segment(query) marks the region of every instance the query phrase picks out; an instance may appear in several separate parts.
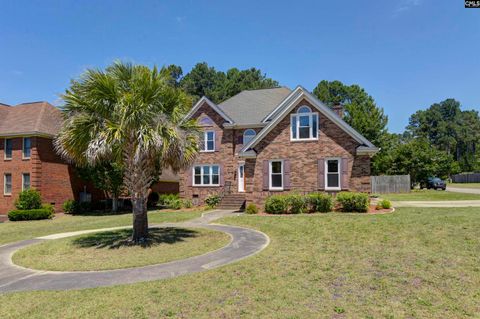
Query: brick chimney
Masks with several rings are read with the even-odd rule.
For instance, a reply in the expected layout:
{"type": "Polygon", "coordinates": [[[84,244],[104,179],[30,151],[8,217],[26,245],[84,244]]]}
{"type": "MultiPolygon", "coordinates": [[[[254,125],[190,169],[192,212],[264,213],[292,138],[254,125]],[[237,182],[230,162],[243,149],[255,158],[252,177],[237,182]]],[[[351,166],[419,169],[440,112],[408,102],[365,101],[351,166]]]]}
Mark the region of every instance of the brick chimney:
{"type": "Polygon", "coordinates": [[[335,104],[337,105],[332,106],[332,110],[341,118],[343,119],[344,115],[344,109],[343,105],[339,104],[335,104]]]}

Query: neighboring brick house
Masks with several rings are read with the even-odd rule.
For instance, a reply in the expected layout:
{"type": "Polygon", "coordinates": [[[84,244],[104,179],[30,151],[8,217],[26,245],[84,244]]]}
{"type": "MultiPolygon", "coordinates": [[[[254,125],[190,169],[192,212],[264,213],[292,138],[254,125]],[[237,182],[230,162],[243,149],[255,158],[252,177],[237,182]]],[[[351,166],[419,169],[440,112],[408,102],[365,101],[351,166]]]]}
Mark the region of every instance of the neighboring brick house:
{"type": "Polygon", "coordinates": [[[201,151],[194,165],[180,174],[180,197],[192,199],[199,204],[210,194],[219,193],[227,200],[226,205],[236,205],[240,202],[252,202],[262,206],[266,197],[272,194],[294,191],[304,193],[322,191],[335,193],[344,190],[370,192],[370,157],[379,150],[375,146],[341,119],[341,108],[330,109],[299,85],[294,91],[283,87],[279,88],[244,91],[217,105],[204,96],[192,109],[185,118],[196,118],[203,131],[201,146],[201,151]]]}

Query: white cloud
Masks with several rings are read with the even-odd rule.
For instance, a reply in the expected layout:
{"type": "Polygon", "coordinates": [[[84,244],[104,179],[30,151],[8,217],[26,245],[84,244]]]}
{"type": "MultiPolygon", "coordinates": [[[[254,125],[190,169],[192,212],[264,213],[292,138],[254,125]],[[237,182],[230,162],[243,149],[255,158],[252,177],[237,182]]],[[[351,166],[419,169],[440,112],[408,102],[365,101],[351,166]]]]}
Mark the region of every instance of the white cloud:
{"type": "Polygon", "coordinates": [[[394,15],[397,15],[410,10],[415,7],[417,7],[421,5],[423,1],[424,0],[401,0],[396,7],[394,11],[394,15]]]}

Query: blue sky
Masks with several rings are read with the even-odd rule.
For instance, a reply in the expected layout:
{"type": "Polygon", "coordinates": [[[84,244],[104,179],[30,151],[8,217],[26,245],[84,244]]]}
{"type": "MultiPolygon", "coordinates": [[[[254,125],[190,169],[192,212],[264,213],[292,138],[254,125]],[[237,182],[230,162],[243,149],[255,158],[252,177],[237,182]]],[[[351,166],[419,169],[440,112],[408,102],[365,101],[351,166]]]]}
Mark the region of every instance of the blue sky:
{"type": "Polygon", "coordinates": [[[57,104],[70,79],[78,76],[88,67],[104,67],[116,59],[151,65],[179,64],[187,72],[196,62],[205,61],[219,69],[256,67],[281,83],[292,88],[299,84],[311,90],[323,79],[359,84],[370,93],[389,116],[389,129],[394,132],[401,132],[408,123],[408,117],[418,109],[427,107],[433,103],[451,97],[458,99],[465,109],[480,109],[480,9],[465,9],[462,0],[421,0],[263,1],[71,1],[62,0],[54,1],[10,1],[0,0],[0,102],[15,104],[30,101],[45,100],[57,104]]]}

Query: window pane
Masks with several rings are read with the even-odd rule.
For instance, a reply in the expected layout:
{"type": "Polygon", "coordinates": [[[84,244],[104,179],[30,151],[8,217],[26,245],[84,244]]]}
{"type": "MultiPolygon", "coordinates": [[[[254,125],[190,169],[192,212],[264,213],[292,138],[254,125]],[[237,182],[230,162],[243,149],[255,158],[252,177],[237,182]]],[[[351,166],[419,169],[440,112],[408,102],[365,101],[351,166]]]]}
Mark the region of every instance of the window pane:
{"type": "Polygon", "coordinates": [[[194,170],[194,174],[196,175],[200,175],[201,173],[201,167],[199,166],[195,166],[194,170]]]}
{"type": "Polygon", "coordinates": [[[299,108],[297,112],[298,113],[310,113],[311,111],[311,109],[310,108],[306,106],[303,106],[299,108]]]}
{"type": "Polygon", "coordinates": [[[280,174],[275,174],[271,176],[272,180],[272,185],[270,186],[275,187],[282,187],[282,175],[280,174]]]}
{"type": "Polygon", "coordinates": [[[327,187],[339,187],[339,174],[327,174],[327,187]]]}
{"type": "Polygon", "coordinates": [[[318,122],[318,118],[317,114],[314,114],[312,117],[312,129],[313,137],[316,138],[317,136],[318,131],[318,127],[317,122],[318,122]]]}
{"type": "Polygon", "coordinates": [[[203,175],[203,184],[206,185],[210,184],[210,176],[208,175],[203,175]]]}
{"type": "Polygon", "coordinates": [[[295,139],[297,138],[297,119],[294,115],[291,119],[292,138],[295,139]]]}
{"type": "Polygon", "coordinates": [[[5,142],[5,157],[7,158],[11,158],[12,156],[12,140],[10,139],[6,139],[5,142]]]}
{"type": "Polygon", "coordinates": [[[8,194],[11,193],[12,187],[12,178],[11,174],[6,174],[5,177],[5,183],[4,188],[5,186],[5,190],[4,192],[8,194]]]}
{"type": "Polygon", "coordinates": [[[210,131],[208,132],[207,133],[207,141],[213,141],[214,139],[214,132],[210,131]]]}
{"type": "Polygon", "coordinates": [[[308,127],[300,127],[299,130],[299,138],[304,139],[306,139],[310,138],[310,128],[308,127]]]}
{"type": "Polygon", "coordinates": [[[214,142],[212,141],[208,141],[207,144],[207,150],[214,150],[214,142]]]}
{"type": "Polygon", "coordinates": [[[23,174],[23,189],[29,189],[30,187],[30,174],[23,174]]]}
{"type": "Polygon", "coordinates": [[[24,138],[23,141],[23,157],[27,158],[30,157],[31,143],[31,139],[29,138],[24,138]]]}
{"type": "Polygon", "coordinates": [[[212,184],[219,184],[219,176],[217,175],[212,175],[212,184]]]}
{"type": "Polygon", "coordinates": [[[201,184],[201,176],[199,175],[195,175],[194,182],[194,184],[199,185],[201,184]]]}
{"type": "Polygon", "coordinates": [[[214,174],[218,175],[219,171],[219,167],[215,165],[216,166],[212,166],[212,174],[214,174]]]}
{"type": "Polygon", "coordinates": [[[310,116],[300,116],[300,127],[309,127],[310,123],[310,116]]]}
{"type": "Polygon", "coordinates": [[[203,166],[203,174],[205,175],[209,175],[210,173],[210,166],[203,166]]]}
{"type": "Polygon", "coordinates": [[[277,173],[278,175],[278,173],[282,173],[282,162],[278,161],[274,162],[271,162],[271,173],[273,174],[277,173]]]}
{"type": "Polygon", "coordinates": [[[328,160],[328,166],[327,171],[329,172],[333,172],[337,173],[338,171],[338,160],[328,160]]]}

